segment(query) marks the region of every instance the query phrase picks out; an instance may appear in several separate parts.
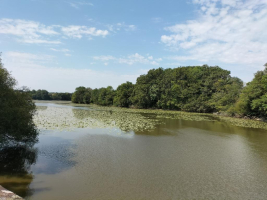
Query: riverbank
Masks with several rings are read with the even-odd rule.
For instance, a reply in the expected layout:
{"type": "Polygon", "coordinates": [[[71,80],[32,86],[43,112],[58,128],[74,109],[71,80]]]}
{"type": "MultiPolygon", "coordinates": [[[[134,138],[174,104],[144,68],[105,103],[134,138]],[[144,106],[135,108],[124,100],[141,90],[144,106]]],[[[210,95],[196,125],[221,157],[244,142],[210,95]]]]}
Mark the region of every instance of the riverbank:
{"type": "Polygon", "coordinates": [[[266,118],[262,118],[255,116],[246,116],[236,115],[232,116],[230,113],[224,112],[205,113],[188,112],[184,111],[172,110],[168,110],[153,108],[141,109],[134,107],[128,107],[130,108],[111,106],[102,106],[95,104],[82,104],[72,103],[71,101],[53,100],[33,100],[33,102],[38,103],[51,103],[69,105],[73,106],[86,107],[94,107],[109,108],[107,109],[114,108],[124,109],[143,110],[154,111],[173,112],[182,112],[196,114],[202,114],[207,115],[211,114],[222,117],[227,117],[234,118],[251,120],[267,122],[267,120],[266,118]]]}
{"type": "Polygon", "coordinates": [[[262,118],[254,116],[245,116],[239,115],[235,114],[237,115],[232,115],[226,112],[216,112],[212,114],[223,117],[228,117],[242,119],[253,120],[258,121],[267,122],[267,119],[266,118],[262,118]]]}
{"type": "Polygon", "coordinates": [[[0,200],[23,200],[21,197],[6,189],[0,185],[0,200]]]}

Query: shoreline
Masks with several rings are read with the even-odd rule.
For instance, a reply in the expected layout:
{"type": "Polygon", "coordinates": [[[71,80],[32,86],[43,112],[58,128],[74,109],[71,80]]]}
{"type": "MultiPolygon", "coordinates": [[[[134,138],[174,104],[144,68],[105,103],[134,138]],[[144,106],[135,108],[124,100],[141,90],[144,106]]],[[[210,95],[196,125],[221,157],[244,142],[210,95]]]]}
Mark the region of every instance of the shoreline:
{"type": "Polygon", "coordinates": [[[153,108],[145,108],[125,107],[107,106],[103,106],[95,104],[84,104],[72,103],[71,101],[57,100],[33,100],[34,103],[51,103],[64,104],[68,104],[83,107],[93,107],[110,108],[114,108],[132,110],[137,110],[144,111],[142,110],[148,111],[152,111],[171,112],[177,112],[177,113],[181,112],[191,114],[210,115],[221,117],[233,118],[238,119],[251,120],[256,121],[267,122],[267,119],[255,116],[230,116],[229,113],[223,111],[219,112],[207,113],[202,113],[192,112],[177,110],[172,110],[153,108]]]}
{"type": "Polygon", "coordinates": [[[17,195],[11,191],[8,190],[0,185],[0,200],[23,200],[23,198],[17,195]]]}

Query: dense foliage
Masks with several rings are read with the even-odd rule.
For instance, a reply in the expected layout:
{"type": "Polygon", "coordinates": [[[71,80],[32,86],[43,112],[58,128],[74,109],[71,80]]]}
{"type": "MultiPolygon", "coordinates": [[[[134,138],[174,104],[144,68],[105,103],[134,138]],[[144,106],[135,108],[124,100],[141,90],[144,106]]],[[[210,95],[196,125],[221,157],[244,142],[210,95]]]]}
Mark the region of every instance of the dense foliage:
{"type": "Polygon", "coordinates": [[[119,86],[115,92],[111,86],[104,88],[91,90],[90,88],[91,93],[86,95],[91,98],[86,98],[85,95],[86,87],[78,87],[72,97],[72,101],[76,103],[93,103],[101,105],[113,105],[123,107],[127,107],[132,106],[140,108],[153,108],[188,111],[193,112],[205,112],[226,111],[236,102],[243,87],[243,82],[238,78],[230,76],[230,71],[224,70],[217,66],[213,67],[205,65],[203,66],[181,67],[172,69],[166,69],[160,68],[150,70],[147,74],[139,76],[135,85],[129,82],[124,83],[119,86]]]}
{"type": "Polygon", "coordinates": [[[162,68],[150,70],[148,74],[140,76],[137,80],[132,97],[133,104],[140,108],[159,108],[175,110],[180,110],[194,112],[211,112],[225,110],[236,101],[244,83],[239,79],[230,76],[230,71],[224,70],[216,66],[214,67],[205,66],[183,67],[163,70],[162,68]]]}
{"type": "Polygon", "coordinates": [[[59,93],[53,92],[55,93],[51,92],[50,94],[47,90],[33,90],[31,91],[30,91],[32,98],[32,99],[37,100],[65,100],[70,101],[72,96],[72,93],[59,93]]]}
{"type": "Polygon", "coordinates": [[[92,103],[105,106],[113,105],[113,101],[115,93],[114,89],[110,86],[109,86],[106,88],[95,89],[93,90],[90,88],[80,87],[76,88],[76,89],[72,96],[72,102],[75,103],[83,103],[87,104],[92,103]]]}
{"type": "Polygon", "coordinates": [[[249,116],[254,116],[267,117],[267,64],[265,64],[265,69],[262,71],[258,71],[255,75],[253,80],[247,84],[243,91],[241,92],[240,97],[234,108],[234,112],[236,112],[239,114],[249,116]]]}
{"type": "Polygon", "coordinates": [[[246,116],[252,116],[267,117],[267,64],[265,64],[266,70],[256,72],[254,80],[243,87],[243,82],[240,78],[230,76],[230,71],[221,68],[217,66],[210,66],[206,65],[200,66],[196,66],[180,67],[172,69],[165,69],[161,68],[149,70],[147,74],[142,75],[137,78],[136,85],[129,82],[121,84],[115,91],[110,85],[106,88],[93,89],[80,86],[75,91],[71,97],[71,93],[49,93],[45,90],[31,91],[33,99],[52,100],[70,100],[75,103],[79,103],[88,104],[92,103],[105,106],[111,106],[145,108],[153,108],[205,113],[218,112],[223,112],[231,115],[246,116]]]}
{"type": "Polygon", "coordinates": [[[114,97],[114,105],[122,107],[129,107],[132,103],[130,99],[130,98],[132,95],[134,87],[134,83],[133,85],[131,82],[127,82],[118,86],[116,93],[114,97]]]}
{"type": "Polygon", "coordinates": [[[32,142],[36,142],[38,133],[33,122],[33,116],[35,112],[35,105],[32,101],[31,97],[27,88],[15,89],[16,81],[4,67],[0,58],[0,145],[4,142],[21,142],[25,143],[32,142]]]}
{"type": "Polygon", "coordinates": [[[76,103],[80,103],[89,104],[91,101],[91,93],[92,89],[91,88],[79,87],[77,87],[71,98],[72,102],[76,103]]]}

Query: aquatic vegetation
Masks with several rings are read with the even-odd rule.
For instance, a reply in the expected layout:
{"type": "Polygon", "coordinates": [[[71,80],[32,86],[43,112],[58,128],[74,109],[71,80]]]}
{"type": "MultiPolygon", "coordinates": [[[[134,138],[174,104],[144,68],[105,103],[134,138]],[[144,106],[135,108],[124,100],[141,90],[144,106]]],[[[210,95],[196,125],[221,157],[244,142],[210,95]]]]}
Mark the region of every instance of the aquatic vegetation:
{"type": "Polygon", "coordinates": [[[152,130],[156,124],[160,121],[156,119],[151,119],[140,114],[136,113],[129,113],[117,111],[99,110],[86,110],[66,108],[49,107],[46,109],[38,109],[34,119],[35,124],[41,129],[49,129],[68,130],[72,130],[76,128],[112,128],[117,127],[126,132],[131,130],[135,131],[152,130]]]}
{"type": "Polygon", "coordinates": [[[35,107],[39,110],[46,110],[47,108],[47,106],[37,106],[35,107]]]}
{"type": "Polygon", "coordinates": [[[218,117],[220,121],[224,122],[229,123],[234,126],[244,127],[251,128],[256,128],[263,129],[267,130],[267,123],[262,121],[258,121],[249,119],[236,118],[230,117],[220,117],[222,116],[218,117]]]}
{"type": "Polygon", "coordinates": [[[72,130],[78,128],[118,128],[124,132],[135,131],[149,131],[154,129],[157,124],[163,123],[162,119],[178,119],[194,121],[219,121],[233,125],[242,127],[267,129],[267,123],[259,121],[245,119],[217,116],[212,114],[194,113],[175,111],[140,109],[133,109],[92,105],[84,105],[69,103],[67,107],[55,107],[37,106],[37,112],[34,118],[35,124],[41,129],[72,130]],[[76,106],[83,107],[83,109],[76,109],[76,106]]]}

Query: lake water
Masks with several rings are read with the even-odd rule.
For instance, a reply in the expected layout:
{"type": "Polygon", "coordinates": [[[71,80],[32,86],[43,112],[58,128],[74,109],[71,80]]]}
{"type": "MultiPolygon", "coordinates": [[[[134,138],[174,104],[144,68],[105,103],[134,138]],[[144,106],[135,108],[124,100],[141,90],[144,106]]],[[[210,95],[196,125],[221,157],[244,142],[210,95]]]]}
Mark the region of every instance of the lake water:
{"type": "MultiPolygon", "coordinates": [[[[0,184],[9,189],[28,199],[39,200],[120,199],[203,199],[267,199],[267,130],[237,127],[229,124],[216,121],[193,121],[178,119],[164,119],[150,131],[132,131],[124,132],[115,127],[74,128],[70,130],[42,130],[39,136],[39,142],[32,149],[16,149],[5,151],[7,156],[14,161],[5,161],[10,163],[1,163],[0,165],[10,164],[10,173],[0,172],[0,184]]],[[[38,105],[50,107],[55,105],[44,103],[38,105]]],[[[78,109],[74,107],[65,108],[63,105],[62,109],[78,109]]]]}

